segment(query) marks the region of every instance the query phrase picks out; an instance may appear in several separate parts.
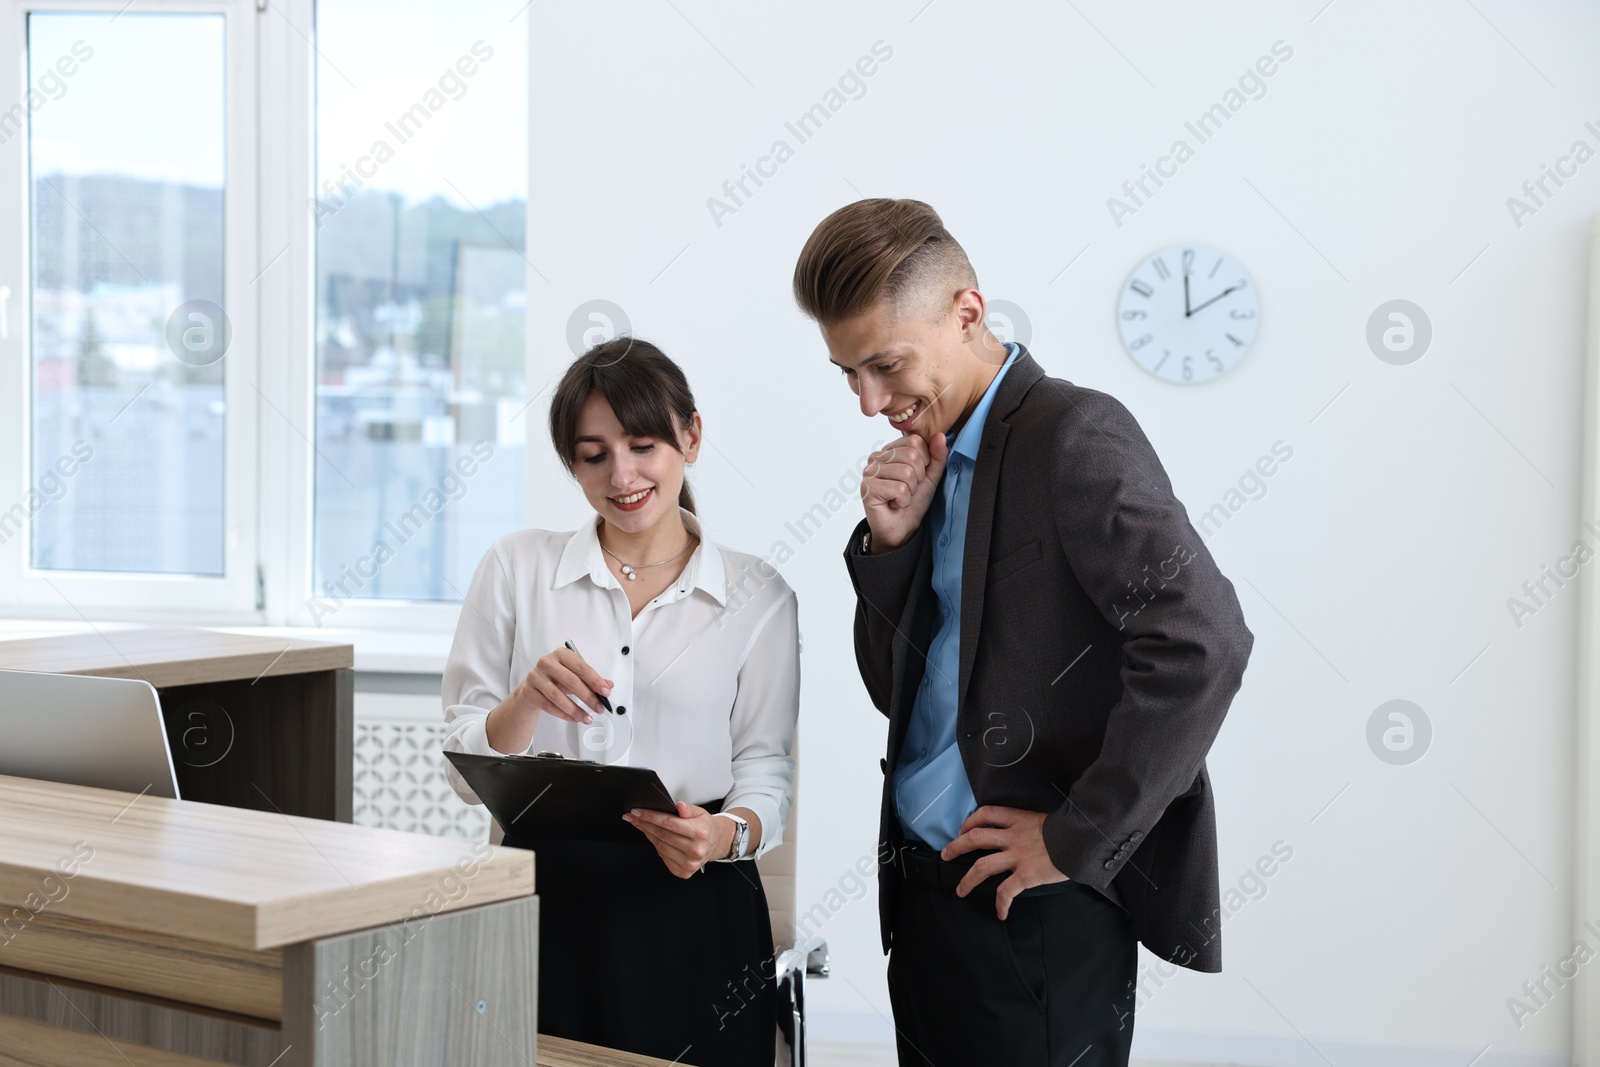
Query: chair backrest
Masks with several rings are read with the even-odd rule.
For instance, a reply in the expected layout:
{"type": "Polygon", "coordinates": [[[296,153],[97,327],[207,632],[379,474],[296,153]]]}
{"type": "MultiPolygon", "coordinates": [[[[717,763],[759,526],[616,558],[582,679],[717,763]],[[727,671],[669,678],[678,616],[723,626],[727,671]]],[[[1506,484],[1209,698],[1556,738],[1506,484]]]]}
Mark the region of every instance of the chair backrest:
{"type": "Polygon", "coordinates": [[[797,728],[791,746],[791,753],[796,760],[792,803],[785,829],[783,844],[759,857],[756,862],[768,902],[775,950],[780,952],[794,944],[797,893],[796,884],[799,795],[799,778],[798,757],[799,737],[797,728]]]}

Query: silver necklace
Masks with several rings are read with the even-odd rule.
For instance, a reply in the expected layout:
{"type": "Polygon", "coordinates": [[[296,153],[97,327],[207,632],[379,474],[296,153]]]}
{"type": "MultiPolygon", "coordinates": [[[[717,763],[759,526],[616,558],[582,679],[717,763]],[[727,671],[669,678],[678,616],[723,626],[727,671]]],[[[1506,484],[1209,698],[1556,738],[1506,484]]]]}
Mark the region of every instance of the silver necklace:
{"type": "Polygon", "coordinates": [[[673,561],[680,557],[692,547],[696,539],[694,535],[690,533],[689,540],[684,549],[670,558],[654,563],[641,565],[636,567],[623,561],[613,553],[600,541],[601,548],[621,565],[621,569],[628,580],[638,580],[637,570],[646,569],[660,566],[673,561]]]}

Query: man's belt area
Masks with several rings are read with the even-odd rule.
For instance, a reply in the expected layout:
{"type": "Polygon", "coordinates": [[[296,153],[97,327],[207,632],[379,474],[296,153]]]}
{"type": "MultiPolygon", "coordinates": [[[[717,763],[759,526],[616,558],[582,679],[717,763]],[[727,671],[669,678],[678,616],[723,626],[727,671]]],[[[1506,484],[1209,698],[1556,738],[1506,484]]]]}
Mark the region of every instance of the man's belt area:
{"type": "MultiPolygon", "coordinates": [[[[950,860],[943,859],[938,851],[921,841],[899,840],[892,843],[894,849],[888,866],[902,878],[954,894],[957,886],[979,859],[995,854],[995,850],[974,850],[950,860]]],[[[973,887],[964,899],[993,902],[997,888],[1014,872],[1000,871],[973,887]]],[[[1063,891],[1072,886],[1071,879],[1044,884],[1025,889],[1021,896],[1040,896],[1063,891]]]]}

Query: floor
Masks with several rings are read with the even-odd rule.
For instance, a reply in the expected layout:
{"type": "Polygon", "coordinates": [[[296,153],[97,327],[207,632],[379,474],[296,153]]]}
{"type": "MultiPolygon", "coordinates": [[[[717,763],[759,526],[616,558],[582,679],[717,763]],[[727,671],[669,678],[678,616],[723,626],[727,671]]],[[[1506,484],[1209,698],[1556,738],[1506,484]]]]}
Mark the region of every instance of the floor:
{"type": "MultiPolygon", "coordinates": [[[[856,1045],[811,1043],[807,1067],[897,1067],[894,1048],[884,1045],[856,1045]]],[[[1131,1061],[1130,1067],[1207,1067],[1199,1064],[1176,1064],[1169,1061],[1142,1061],[1131,1061]]]]}

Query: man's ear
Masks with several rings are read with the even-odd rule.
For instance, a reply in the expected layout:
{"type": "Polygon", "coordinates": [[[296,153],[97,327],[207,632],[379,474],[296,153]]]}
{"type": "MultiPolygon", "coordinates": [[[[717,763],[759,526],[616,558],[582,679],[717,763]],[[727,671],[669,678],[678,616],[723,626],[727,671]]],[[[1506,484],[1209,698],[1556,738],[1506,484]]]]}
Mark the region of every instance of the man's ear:
{"type": "Polygon", "coordinates": [[[961,339],[965,344],[978,340],[987,328],[986,319],[986,300],[976,288],[966,288],[957,293],[954,298],[953,314],[961,335],[961,339]]]}

